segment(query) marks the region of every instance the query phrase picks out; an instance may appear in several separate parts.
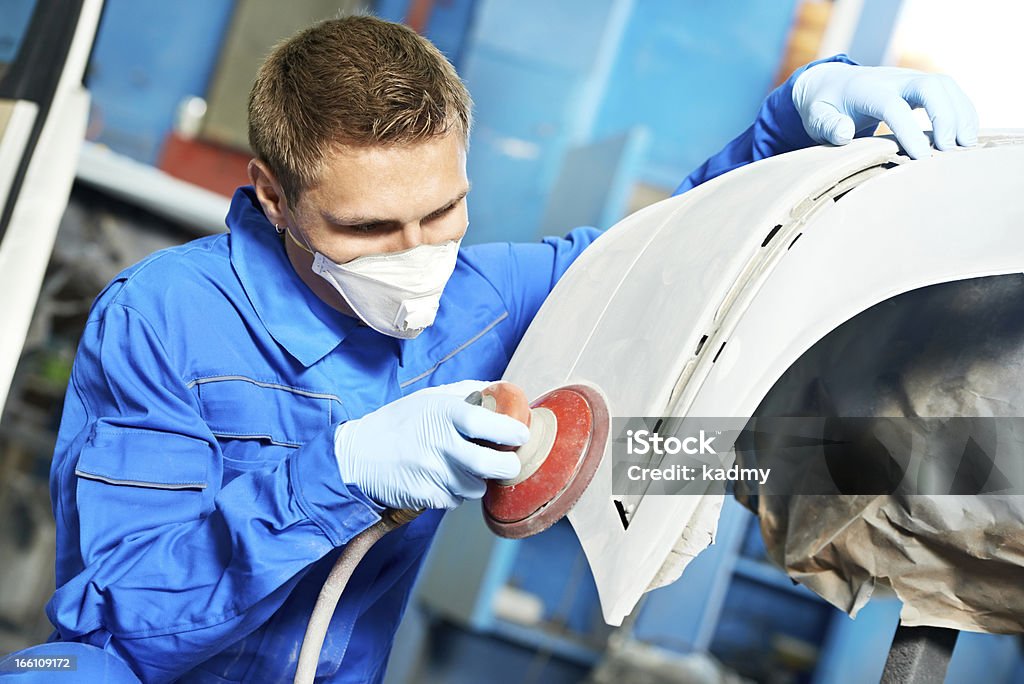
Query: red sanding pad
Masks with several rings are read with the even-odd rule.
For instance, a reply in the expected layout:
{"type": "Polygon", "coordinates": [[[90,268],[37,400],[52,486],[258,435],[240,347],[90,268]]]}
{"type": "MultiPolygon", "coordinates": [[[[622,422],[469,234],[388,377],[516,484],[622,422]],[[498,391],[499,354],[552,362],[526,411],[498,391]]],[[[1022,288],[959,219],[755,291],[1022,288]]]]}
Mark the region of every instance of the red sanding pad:
{"type": "Polygon", "coordinates": [[[567,514],[589,484],[603,456],[609,432],[608,409],[601,395],[593,388],[583,385],[570,385],[550,391],[532,404],[532,408],[545,408],[553,413],[557,422],[555,438],[547,457],[537,470],[521,483],[504,485],[497,481],[489,481],[483,500],[484,518],[490,529],[500,536],[508,538],[523,538],[545,530],[567,514]]]}

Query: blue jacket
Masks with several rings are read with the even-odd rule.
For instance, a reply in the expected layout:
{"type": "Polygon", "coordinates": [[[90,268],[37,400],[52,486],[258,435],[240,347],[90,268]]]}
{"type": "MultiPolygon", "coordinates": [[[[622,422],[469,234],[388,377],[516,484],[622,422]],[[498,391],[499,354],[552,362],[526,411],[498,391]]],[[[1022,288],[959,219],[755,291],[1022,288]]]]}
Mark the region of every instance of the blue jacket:
{"type": "MultiPolygon", "coordinates": [[[[303,284],[287,260],[281,241],[248,187],[236,191],[227,220],[230,232],[155,253],[117,276],[96,299],[81,339],[70,382],[51,472],[51,492],[57,528],[56,592],[46,608],[60,639],[85,642],[122,658],[146,683],[179,679],[190,682],[291,681],[304,628],[326,574],[345,543],[377,520],[381,509],[354,487],[341,481],[333,453],[333,432],[339,422],[359,417],[412,391],[461,379],[498,379],[542,302],[571,263],[600,233],[587,227],[533,244],[487,244],[462,249],[434,325],[415,339],[404,341],[383,336],[326,306],[303,284]]],[[[429,511],[376,544],[358,568],[336,611],[321,656],[319,672],[333,682],[379,682],[410,591],[442,512],[429,511]]],[[[811,144],[791,103],[791,80],[768,96],[753,126],[683,182],[678,193],[741,164],[811,144]]]]}

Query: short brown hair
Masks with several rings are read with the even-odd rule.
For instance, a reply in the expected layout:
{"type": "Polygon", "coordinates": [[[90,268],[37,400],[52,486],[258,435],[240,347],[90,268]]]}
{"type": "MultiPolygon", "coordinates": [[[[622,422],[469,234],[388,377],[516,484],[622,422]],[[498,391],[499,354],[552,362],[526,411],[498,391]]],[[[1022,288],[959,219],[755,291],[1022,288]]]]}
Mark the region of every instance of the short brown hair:
{"type": "Polygon", "coordinates": [[[291,203],[317,180],[324,157],[333,145],[409,144],[445,134],[455,126],[467,141],[471,125],[471,98],[452,65],[432,43],[405,26],[362,14],[320,22],[277,45],[260,68],[251,91],[248,108],[248,134],[253,153],[269,166],[291,203]]]}

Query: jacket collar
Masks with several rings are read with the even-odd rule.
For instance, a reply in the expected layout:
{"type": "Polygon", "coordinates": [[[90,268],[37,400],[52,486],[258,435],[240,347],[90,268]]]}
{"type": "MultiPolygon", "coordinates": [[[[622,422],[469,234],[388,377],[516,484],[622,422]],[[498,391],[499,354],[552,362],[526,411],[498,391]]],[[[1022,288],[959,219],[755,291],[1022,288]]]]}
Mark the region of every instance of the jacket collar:
{"type": "Polygon", "coordinates": [[[231,263],[251,304],[270,335],[304,366],[311,366],[336,348],[350,332],[362,324],[356,319],[338,312],[317,297],[299,277],[288,258],[281,238],[264,214],[251,185],[237,189],[232,199],[226,222],[231,234],[231,263]]]}

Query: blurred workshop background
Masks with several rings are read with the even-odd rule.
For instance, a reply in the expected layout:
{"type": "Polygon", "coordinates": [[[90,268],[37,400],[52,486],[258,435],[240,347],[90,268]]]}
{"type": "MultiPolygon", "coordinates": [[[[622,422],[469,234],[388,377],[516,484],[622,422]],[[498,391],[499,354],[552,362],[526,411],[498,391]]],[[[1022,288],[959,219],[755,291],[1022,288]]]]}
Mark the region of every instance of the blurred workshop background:
{"type": "MultiPolygon", "coordinates": [[[[533,239],[586,224],[607,228],[629,212],[667,196],[684,176],[749,124],[764,96],[798,66],[819,56],[845,52],[863,64],[901,65],[952,74],[977,104],[984,128],[1022,126],[1024,113],[1017,44],[1024,17],[1020,3],[992,0],[733,0],[724,3],[701,0],[304,0],[286,3],[267,0],[106,0],[84,80],[93,100],[73,186],[0,421],[0,654],[46,640],[51,629],[41,609],[53,590],[54,532],[48,486],[49,466],[71,363],[90,303],[115,273],[156,249],[224,230],[223,216],[234,188],[247,182],[246,99],[256,68],[274,43],[318,19],[361,10],[406,23],[435,42],[461,72],[475,100],[475,124],[469,156],[471,224],[466,243],[533,239]]],[[[687,569],[681,581],[650,593],[623,628],[605,626],[585,560],[567,522],[520,543],[491,536],[471,504],[451,515],[437,538],[393,650],[388,682],[698,682],[843,683],[878,681],[897,622],[898,602],[878,597],[854,621],[793,582],[765,559],[757,524],[737,503],[726,502],[716,543],[687,569]]],[[[1024,659],[1018,637],[964,633],[957,644],[947,681],[1024,682],[1024,659]]],[[[5,65],[14,61],[35,11],[53,11],[45,0],[0,0],[0,86],[5,65]]]]}

